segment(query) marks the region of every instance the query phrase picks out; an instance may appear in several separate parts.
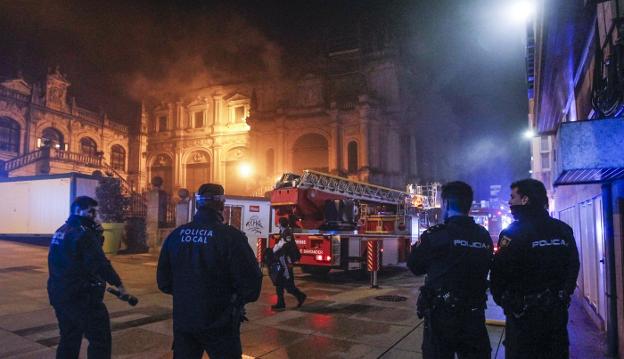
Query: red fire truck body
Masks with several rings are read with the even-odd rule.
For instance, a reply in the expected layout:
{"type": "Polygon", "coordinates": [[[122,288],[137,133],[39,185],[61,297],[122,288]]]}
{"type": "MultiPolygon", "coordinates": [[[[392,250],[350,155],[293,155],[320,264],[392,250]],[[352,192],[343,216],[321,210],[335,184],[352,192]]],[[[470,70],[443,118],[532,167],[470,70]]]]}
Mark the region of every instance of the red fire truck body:
{"type": "MultiPolygon", "coordinates": [[[[411,237],[410,231],[411,225],[407,224],[411,219],[406,213],[406,193],[391,189],[346,179],[306,169],[302,176],[285,174],[271,193],[271,206],[275,212],[275,224],[283,217],[291,219],[296,218],[295,229],[295,241],[302,255],[299,264],[303,270],[313,272],[328,272],[331,268],[350,269],[361,269],[365,267],[368,254],[368,241],[378,241],[380,251],[379,264],[384,265],[394,265],[405,261],[409,252],[411,237]]],[[[271,248],[279,238],[279,234],[271,234],[267,244],[271,248]]]]}

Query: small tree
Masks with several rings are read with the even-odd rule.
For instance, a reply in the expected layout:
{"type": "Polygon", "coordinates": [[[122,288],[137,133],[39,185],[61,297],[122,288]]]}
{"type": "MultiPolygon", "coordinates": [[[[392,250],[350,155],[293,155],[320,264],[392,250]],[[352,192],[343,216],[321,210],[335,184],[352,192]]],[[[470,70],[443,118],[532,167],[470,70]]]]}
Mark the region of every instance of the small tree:
{"type": "Polygon", "coordinates": [[[104,223],[120,223],[124,222],[124,209],[126,200],[121,191],[121,185],[120,180],[110,177],[101,177],[98,182],[98,186],[96,188],[96,194],[99,210],[99,216],[104,223]]]}
{"type": "Polygon", "coordinates": [[[148,251],[146,227],[145,219],[140,217],[129,217],[127,219],[125,228],[126,230],[126,235],[124,241],[126,244],[127,249],[126,249],[125,253],[144,253],[148,251]]]}

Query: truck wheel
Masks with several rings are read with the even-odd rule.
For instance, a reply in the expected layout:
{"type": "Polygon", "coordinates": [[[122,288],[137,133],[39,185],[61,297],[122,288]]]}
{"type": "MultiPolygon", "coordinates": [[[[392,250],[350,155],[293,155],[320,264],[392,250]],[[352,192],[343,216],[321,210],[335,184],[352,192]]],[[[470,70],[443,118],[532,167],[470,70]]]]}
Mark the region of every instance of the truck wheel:
{"type": "Polygon", "coordinates": [[[302,272],[313,275],[314,276],[325,276],[329,273],[331,269],[327,267],[320,267],[306,266],[302,266],[301,268],[302,272]]]}

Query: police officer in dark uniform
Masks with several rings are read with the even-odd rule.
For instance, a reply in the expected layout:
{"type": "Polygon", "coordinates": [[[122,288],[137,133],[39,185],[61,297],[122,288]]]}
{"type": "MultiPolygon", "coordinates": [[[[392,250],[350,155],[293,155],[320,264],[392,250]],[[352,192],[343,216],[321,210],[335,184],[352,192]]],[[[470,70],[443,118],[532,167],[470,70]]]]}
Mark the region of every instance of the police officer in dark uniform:
{"type": "Polygon", "coordinates": [[[491,276],[491,291],[496,302],[503,307],[507,318],[506,323],[505,354],[507,359],[524,358],[547,358],[552,359],[569,357],[569,345],[567,327],[570,298],[574,291],[580,266],[578,252],[572,230],[568,225],[549,216],[547,192],[542,182],[534,179],[525,179],[512,184],[509,204],[515,221],[499,235],[499,249],[495,256],[491,276]]]}
{"type": "Polygon", "coordinates": [[[162,292],[173,295],[174,358],[192,359],[202,357],[204,350],[212,359],[227,358],[240,358],[242,354],[240,335],[240,325],[244,317],[244,304],[258,300],[261,288],[262,275],[253,252],[244,233],[228,225],[223,224],[222,214],[225,200],[223,186],[216,184],[203,184],[196,194],[197,212],[191,222],[175,229],[164,242],[161,251],[157,271],[158,287],[162,292]]]}
{"type": "Polygon", "coordinates": [[[82,196],[76,198],[70,206],[71,214],[66,223],[55,232],[51,241],[48,258],[49,276],[47,287],[50,302],[55,311],[60,331],[60,340],[57,350],[57,358],[78,358],[83,335],[89,340],[88,358],[111,358],[111,333],[109,315],[103,300],[106,283],[116,286],[121,295],[127,294],[119,277],[104,254],[102,248],[103,240],[101,228],[95,221],[97,201],[89,197],[82,196]]]}
{"type": "Polygon", "coordinates": [[[425,318],[422,349],[423,358],[450,359],[456,354],[461,358],[490,358],[491,349],[484,316],[487,297],[487,279],[492,257],[492,241],[486,229],[476,223],[468,215],[473,199],[473,191],[467,183],[457,181],[448,183],[442,187],[442,194],[444,223],[432,227],[423,233],[418,243],[414,245],[407,265],[415,275],[426,274],[425,284],[420,290],[417,307],[418,318],[425,318]]]}

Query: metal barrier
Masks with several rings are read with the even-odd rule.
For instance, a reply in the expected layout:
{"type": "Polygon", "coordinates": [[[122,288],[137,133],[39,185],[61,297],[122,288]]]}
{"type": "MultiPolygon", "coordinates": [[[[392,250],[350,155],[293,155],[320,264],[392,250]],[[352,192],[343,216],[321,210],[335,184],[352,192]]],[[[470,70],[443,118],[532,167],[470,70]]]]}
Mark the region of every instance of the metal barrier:
{"type": "Polygon", "coordinates": [[[379,288],[378,281],[378,272],[380,268],[380,262],[379,258],[380,250],[379,240],[373,239],[369,239],[367,242],[367,269],[371,274],[371,278],[370,280],[371,284],[371,288],[379,288]]]}
{"type": "Polygon", "coordinates": [[[256,256],[258,263],[262,266],[264,262],[265,250],[267,247],[267,238],[258,238],[257,241],[257,247],[256,256]]]}

